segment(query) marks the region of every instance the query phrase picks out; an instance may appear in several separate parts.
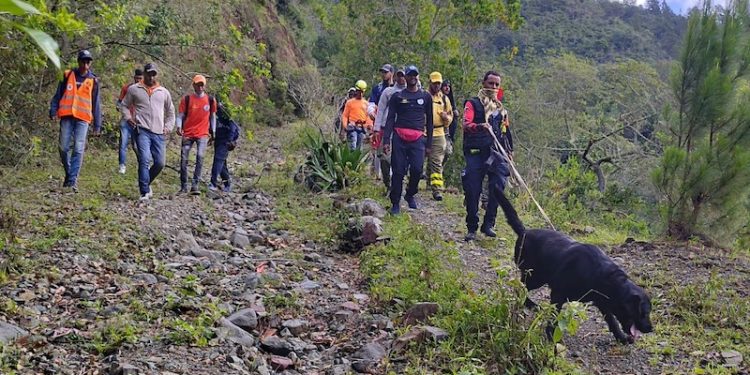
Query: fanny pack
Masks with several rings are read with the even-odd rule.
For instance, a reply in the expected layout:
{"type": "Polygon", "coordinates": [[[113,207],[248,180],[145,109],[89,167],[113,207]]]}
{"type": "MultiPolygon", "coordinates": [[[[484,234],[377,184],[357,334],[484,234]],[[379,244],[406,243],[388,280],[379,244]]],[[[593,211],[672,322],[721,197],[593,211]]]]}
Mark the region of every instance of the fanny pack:
{"type": "Polygon", "coordinates": [[[423,131],[415,129],[405,128],[395,128],[395,131],[401,140],[405,142],[410,143],[414,142],[420,139],[423,135],[423,131]]]}

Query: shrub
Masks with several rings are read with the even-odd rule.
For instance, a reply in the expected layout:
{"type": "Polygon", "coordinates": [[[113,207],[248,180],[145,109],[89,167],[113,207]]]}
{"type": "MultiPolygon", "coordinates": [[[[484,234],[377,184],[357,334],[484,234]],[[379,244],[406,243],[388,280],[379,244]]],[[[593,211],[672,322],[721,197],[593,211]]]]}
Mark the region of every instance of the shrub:
{"type": "Polygon", "coordinates": [[[346,144],[336,141],[331,141],[316,133],[306,135],[304,144],[308,152],[308,156],[295,177],[296,181],[304,183],[308,188],[314,191],[337,191],[356,184],[365,164],[366,154],[359,150],[350,150],[346,144]]]}

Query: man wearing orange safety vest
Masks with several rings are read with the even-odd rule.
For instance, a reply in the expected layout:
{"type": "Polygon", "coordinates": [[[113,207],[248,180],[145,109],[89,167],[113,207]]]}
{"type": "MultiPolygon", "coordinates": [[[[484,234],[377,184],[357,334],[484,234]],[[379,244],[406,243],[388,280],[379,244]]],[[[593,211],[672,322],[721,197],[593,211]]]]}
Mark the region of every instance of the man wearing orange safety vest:
{"type": "Polygon", "coordinates": [[[98,134],[101,130],[101,110],[99,98],[99,80],[90,70],[93,59],[92,54],[86,50],[82,50],[77,55],[78,68],[73,70],[66,70],[62,80],[59,84],[55,96],[51,99],[49,116],[51,120],[60,119],[59,153],[65,172],[63,187],[70,187],[74,192],[78,191],[77,181],[82,162],[89,125],[94,124],[94,133],[98,134]]]}

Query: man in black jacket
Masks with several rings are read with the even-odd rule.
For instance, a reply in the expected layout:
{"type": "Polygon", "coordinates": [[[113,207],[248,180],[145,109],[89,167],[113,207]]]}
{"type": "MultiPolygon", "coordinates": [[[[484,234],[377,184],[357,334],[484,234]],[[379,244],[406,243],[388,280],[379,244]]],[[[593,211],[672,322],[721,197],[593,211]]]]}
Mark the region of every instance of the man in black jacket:
{"type": "Polygon", "coordinates": [[[467,212],[466,219],[468,232],[465,239],[469,241],[476,239],[477,228],[488,237],[497,237],[493,229],[498,206],[498,199],[494,194],[490,194],[483,223],[480,230],[478,211],[483,179],[487,176],[491,189],[496,186],[503,190],[510,172],[507,161],[495,147],[496,138],[508,156],[512,155],[512,138],[507,120],[507,112],[496,95],[501,85],[501,77],[499,73],[490,70],[484,77],[482,87],[477,96],[466,101],[464,111],[463,129],[464,133],[463,148],[466,164],[462,177],[467,212]]]}
{"type": "Polygon", "coordinates": [[[403,186],[403,180],[408,170],[410,175],[409,182],[404,198],[412,210],[418,208],[415,196],[418,191],[418,184],[423,171],[425,152],[429,153],[432,144],[433,130],[433,120],[432,97],[426,92],[418,87],[419,73],[418,68],[412,65],[406,68],[405,72],[407,87],[403,90],[393,94],[388,104],[388,114],[383,135],[384,149],[385,154],[390,153],[391,143],[393,151],[391,157],[392,176],[390,198],[392,205],[390,212],[394,214],[400,214],[400,203],[403,186]]]}

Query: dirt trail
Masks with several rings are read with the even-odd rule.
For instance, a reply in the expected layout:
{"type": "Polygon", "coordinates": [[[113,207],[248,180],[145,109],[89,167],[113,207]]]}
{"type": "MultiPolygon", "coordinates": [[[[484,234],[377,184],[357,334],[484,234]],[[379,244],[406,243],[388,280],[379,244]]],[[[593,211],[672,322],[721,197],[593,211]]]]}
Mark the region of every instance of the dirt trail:
{"type": "MultiPolygon", "coordinates": [[[[123,178],[122,186],[135,187],[134,170],[127,176],[107,175],[109,183],[97,189],[84,182],[78,195],[59,190],[57,178],[33,182],[30,189],[18,192],[17,199],[26,203],[27,211],[18,225],[19,247],[28,265],[22,274],[11,274],[12,279],[0,284],[0,340],[11,343],[20,331],[22,338],[13,348],[0,353],[0,374],[8,362],[23,373],[88,374],[300,374],[343,374],[351,371],[350,355],[381,332],[373,327],[393,326],[387,317],[373,316],[368,312],[368,296],[359,275],[357,259],[277,228],[274,197],[254,186],[263,169],[284,163],[280,142],[270,129],[259,129],[256,136],[269,142],[244,144],[229,157],[234,177],[233,192],[219,194],[206,192],[200,197],[174,194],[178,189],[173,171],[166,169],[153,188],[155,197],[146,203],[111,192],[111,183],[123,178]],[[56,240],[41,239],[39,224],[62,232],[56,240]]],[[[203,171],[210,170],[210,156],[203,171]]],[[[96,158],[92,150],[87,157],[96,158]]]]}
{"type": "MultiPolygon", "coordinates": [[[[690,343],[690,337],[683,338],[666,328],[662,328],[658,325],[671,319],[675,314],[667,309],[671,302],[666,299],[668,295],[679,292],[679,287],[686,285],[702,285],[717,273],[727,280],[732,280],[728,287],[746,297],[750,288],[750,262],[745,258],[736,259],[721,251],[690,247],[678,244],[655,244],[636,242],[604,250],[639,284],[645,286],[652,299],[656,297],[652,318],[655,322],[657,331],[646,336],[636,344],[626,346],[617,344],[598,310],[588,307],[588,319],[582,324],[576,336],[564,337],[565,357],[580,365],[585,372],[595,374],[655,374],[692,372],[697,363],[714,364],[720,368],[724,360],[716,348],[699,350],[699,345],[695,344],[691,354],[691,347],[676,350],[670,349],[684,340],[690,343]]],[[[419,210],[408,210],[414,222],[442,232],[445,240],[454,242],[464,266],[473,274],[472,282],[476,291],[498,287],[497,275],[492,264],[512,265],[512,254],[515,237],[494,239],[478,234],[479,241],[463,242],[466,231],[464,216],[448,210],[444,203],[432,200],[428,191],[420,190],[419,210]]],[[[549,290],[545,287],[531,293],[531,298],[538,301],[548,300],[549,290]]],[[[506,224],[501,210],[498,215],[496,228],[506,224]]],[[[747,373],[748,364],[747,359],[736,371],[747,373]]],[[[720,303],[732,304],[733,300],[720,300],[720,303]]],[[[483,216],[485,210],[480,210],[480,220],[483,216]]],[[[741,331],[742,327],[737,327],[737,334],[741,331]]]]}

